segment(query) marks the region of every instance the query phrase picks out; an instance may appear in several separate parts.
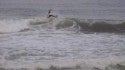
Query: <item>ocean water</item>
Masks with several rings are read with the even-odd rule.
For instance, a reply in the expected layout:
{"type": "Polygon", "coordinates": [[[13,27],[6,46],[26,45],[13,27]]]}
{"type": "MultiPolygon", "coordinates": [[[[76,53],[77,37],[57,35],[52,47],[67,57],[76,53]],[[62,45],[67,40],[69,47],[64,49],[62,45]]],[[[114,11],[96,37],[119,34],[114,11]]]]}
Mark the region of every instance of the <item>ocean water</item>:
{"type": "Polygon", "coordinates": [[[13,0],[0,0],[0,70],[125,70],[125,14],[125,1],[123,0],[67,0],[13,0]],[[54,15],[55,13],[58,17],[56,18],[46,18],[47,13],[49,9],[53,9],[54,15]]]}

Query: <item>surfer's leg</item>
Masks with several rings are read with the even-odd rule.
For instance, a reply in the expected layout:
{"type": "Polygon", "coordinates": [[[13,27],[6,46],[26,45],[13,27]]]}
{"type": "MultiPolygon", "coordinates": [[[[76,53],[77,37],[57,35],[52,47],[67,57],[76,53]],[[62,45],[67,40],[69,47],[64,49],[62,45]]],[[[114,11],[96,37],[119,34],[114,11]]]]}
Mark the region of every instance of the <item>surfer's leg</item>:
{"type": "Polygon", "coordinates": [[[48,18],[53,17],[53,15],[49,15],[48,18]]]}
{"type": "Polygon", "coordinates": [[[53,17],[57,18],[57,16],[53,15],[49,15],[48,18],[53,17]]]}

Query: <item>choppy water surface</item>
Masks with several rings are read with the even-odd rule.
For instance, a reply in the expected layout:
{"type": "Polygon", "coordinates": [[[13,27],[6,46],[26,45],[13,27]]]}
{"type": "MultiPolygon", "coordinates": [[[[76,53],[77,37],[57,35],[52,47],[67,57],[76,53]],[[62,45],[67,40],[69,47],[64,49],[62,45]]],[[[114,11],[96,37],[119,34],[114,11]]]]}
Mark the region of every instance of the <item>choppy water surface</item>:
{"type": "Polygon", "coordinates": [[[74,17],[89,19],[87,18],[92,19],[117,19],[115,20],[120,19],[120,20],[123,19],[124,21],[125,17],[125,12],[124,14],[125,10],[125,3],[124,5],[125,1],[123,0],[76,0],[78,1],[72,0],[60,0],[62,1],[56,0],[34,0],[36,1],[32,0],[0,0],[0,12],[1,10],[0,14],[2,18],[6,17],[6,16],[11,18],[16,16],[17,17],[23,17],[27,18],[25,17],[38,16],[45,16],[48,10],[49,9],[51,8],[55,10],[55,12],[61,15],[62,16],[70,17],[74,17]]]}
{"type": "Polygon", "coordinates": [[[1,69],[10,69],[10,70],[14,69],[25,70],[26,68],[33,69],[33,70],[40,67],[43,68],[48,68],[50,67],[50,70],[52,70],[55,68],[50,65],[57,66],[55,69],[64,70],[100,70],[98,69],[107,70],[124,70],[125,68],[124,63],[125,65],[125,33],[124,35],[125,29],[125,19],[124,21],[125,15],[124,2],[123,0],[117,1],[119,0],[102,0],[104,1],[96,0],[76,0],[78,1],[71,0],[65,1],[67,0],[56,1],[58,0],[25,0],[27,1],[21,0],[0,0],[0,65],[1,69]],[[59,16],[56,19],[52,18],[53,20],[45,18],[45,17],[49,8],[53,8],[55,13],[59,16]]]}

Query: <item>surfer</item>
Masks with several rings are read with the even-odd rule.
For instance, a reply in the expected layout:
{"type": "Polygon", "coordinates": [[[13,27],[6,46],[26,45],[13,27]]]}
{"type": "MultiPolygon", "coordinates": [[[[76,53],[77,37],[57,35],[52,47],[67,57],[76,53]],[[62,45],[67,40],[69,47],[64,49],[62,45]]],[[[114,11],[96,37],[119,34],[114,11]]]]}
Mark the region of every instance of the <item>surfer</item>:
{"type": "Polygon", "coordinates": [[[48,12],[47,18],[53,17],[57,18],[57,16],[52,14],[52,10],[51,8],[48,12]]]}

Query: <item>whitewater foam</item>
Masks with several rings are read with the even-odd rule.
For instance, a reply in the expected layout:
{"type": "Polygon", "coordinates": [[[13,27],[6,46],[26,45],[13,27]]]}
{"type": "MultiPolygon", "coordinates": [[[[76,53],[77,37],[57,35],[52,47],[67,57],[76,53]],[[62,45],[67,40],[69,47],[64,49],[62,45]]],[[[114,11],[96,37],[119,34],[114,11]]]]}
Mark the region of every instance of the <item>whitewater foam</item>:
{"type": "Polygon", "coordinates": [[[125,62],[124,58],[110,57],[111,58],[107,58],[91,59],[72,59],[56,60],[52,61],[36,62],[33,63],[29,62],[31,63],[20,64],[16,63],[12,63],[8,61],[6,62],[8,63],[3,63],[6,65],[0,66],[0,68],[11,70],[11,69],[15,70],[19,69],[23,70],[21,69],[33,70],[37,70],[39,68],[43,70],[53,70],[52,65],[54,68],[54,70],[68,70],[66,69],[71,70],[122,70],[120,69],[124,70],[123,67],[124,69],[125,62]],[[121,69],[120,67],[117,69],[118,66],[116,65],[121,65],[121,69]]]}
{"type": "Polygon", "coordinates": [[[16,32],[24,30],[29,28],[28,23],[28,21],[26,20],[0,20],[0,33],[5,33],[12,32],[16,32]]]}

